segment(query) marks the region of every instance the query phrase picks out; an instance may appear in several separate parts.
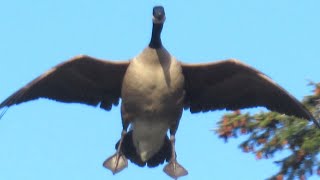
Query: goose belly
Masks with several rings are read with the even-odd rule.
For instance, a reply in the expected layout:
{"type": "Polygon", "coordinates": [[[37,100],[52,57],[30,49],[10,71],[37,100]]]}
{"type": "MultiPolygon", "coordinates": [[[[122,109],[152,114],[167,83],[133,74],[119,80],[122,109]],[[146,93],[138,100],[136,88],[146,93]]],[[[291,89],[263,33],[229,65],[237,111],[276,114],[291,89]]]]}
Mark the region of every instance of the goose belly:
{"type": "Polygon", "coordinates": [[[139,116],[140,120],[133,121],[132,126],[133,133],[132,137],[133,143],[136,148],[137,153],[139,154],[142,161],[146,161],[149,159],[160,150],[163,145],[164,141],[168,129],[169,124],[164,121],[160,119],[156,121],[149,121],[149,119],[143,119],[145,118],[139,116]]]}

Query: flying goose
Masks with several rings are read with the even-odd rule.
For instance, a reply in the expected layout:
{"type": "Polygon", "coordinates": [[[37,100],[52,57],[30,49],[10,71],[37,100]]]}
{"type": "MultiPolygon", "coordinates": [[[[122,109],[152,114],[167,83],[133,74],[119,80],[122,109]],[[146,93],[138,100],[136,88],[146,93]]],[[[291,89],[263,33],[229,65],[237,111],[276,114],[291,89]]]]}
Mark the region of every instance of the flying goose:
{"type": "Polygon", "coordinates": [[[309,120],[313,120],[316,126],[320,127],[319,123],[313,117],[302,105],[299,101],[261,72],[234,59],[200,64],[186,64],[179,61],[174,57],[163,47],[160,36],[166,18],[164,8],[156,5],[153,9],[153,24],[151,40],[149,44],[140,54],[128,61],[122,61],[118,62],[103,60],[84,55],[77,56],[52,68],[17,91],[0,104],[0,108],[4,109],[3,114],[10,106],[41,98],[46,98],[67,103],[81,103],[93,106],[98,106],[108,111],[122,99],[121,106],[122,131],[120,140],[116,145],[116,153],[105,161],[103,165],[115,174],[127,167],[127,159],[139,166],[155,167],[167,161],[168,163],[164,168],[164,172],[175,179],[189,173],[177,161],[175,147],[175,136],[183,110],[188,108],[192,113],[205,112],[221,109],[234,110],[259,106],[263,106],[273,111],[309,120]],[[170,136],[167,135],[168,129],[170,136]]]}

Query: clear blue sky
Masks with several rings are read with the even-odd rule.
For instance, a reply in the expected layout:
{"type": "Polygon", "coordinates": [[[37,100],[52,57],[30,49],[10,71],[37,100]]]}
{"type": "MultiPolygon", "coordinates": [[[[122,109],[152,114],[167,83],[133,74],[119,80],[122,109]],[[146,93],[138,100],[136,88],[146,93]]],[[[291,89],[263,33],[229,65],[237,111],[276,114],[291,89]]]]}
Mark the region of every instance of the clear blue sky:
{"type": "MultiPolygon", "coordinates": [[[[151,30],[151,14],[153,6],[161,4],[165,7],[167,17],[162,36],[164,46],[181,61],[194,63],[214,61],[219,59],[236,58],[260,70],[268,75],[299,99],[311,93],[312,88],[307,86],[308,79],[320,82],[320,60],[319,56],[320,28],[320,2],[316,0],[299,1],[295,0],[265,0],[201,1],[169,0],[163,1],[137,0],[133,1],[79,0],[44,0],[24,1],[13,0],[1,2],[0,10],[0,51],[1,55],[0,66],[0,101],[51,67],[78,54],[84,54],[111,60],[128,59],[138,54],[149,42],[151,30]]],[[[90,179],[99,180],[113,180],[134,178],[147,179],[170,179],[162,172],[163,166],[151,169],[138,167],[130,163],[128,168],[116,176],[102,167],[102,162],[115,152],[114,145],[120,137],[121,125],[119,108],[115,107],[109,112],[79,104],[64,104],[46,100],[39,100],[12,107],[0,122],[0,180],[15,180],[19,179],[30,180],[67,180],[71,179],[84,180],[90,179]]],[[[226,144],[212,132],[224,111],[193,115],[185,110],[177,136],[177,148],[178,160],[190,173],[181,180],[196,179],[215,179],[232,180],[236,179],[257,180],[267,178],[279,169],[273,163],[274,159],[257,161],[252,154],[244,154],[238,147],[241,137],[226,144]]]]}

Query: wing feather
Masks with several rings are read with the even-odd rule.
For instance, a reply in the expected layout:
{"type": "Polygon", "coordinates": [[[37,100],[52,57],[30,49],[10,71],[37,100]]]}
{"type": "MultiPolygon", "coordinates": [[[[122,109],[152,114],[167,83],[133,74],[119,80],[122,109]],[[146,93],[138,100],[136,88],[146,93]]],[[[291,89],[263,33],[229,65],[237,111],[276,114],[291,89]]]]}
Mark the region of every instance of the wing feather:
{"type": "Polygon", "coordinates": [[[123,78],[130,61],[116,62],[102,60],[85,55],[81,55],[73,58],[54,67],[41,75],[14,93],[0,104],[0,108],[7,107],[40,98],[46,98],[67,103],[81,103],[94,106],[100,105],[102,109],[110,110],[112,106],[117,104],[121,95],[121,87],[123,78]]]}
{"type": "Polygon", "coordinates": [[[182,63],[182,67],[185,78],[186,97],[185,108],[189,108],[192,113],[202,112],[221,109],[234,110],[245,108],[260,106],[266,107],[270,110],[314,121],[319,128],[320,126],[308,110],[307,111],[298,100],[264,74],[257,70],[237,60],[232,59],[228,60],[202,64],[186,64],[182,63]]]}

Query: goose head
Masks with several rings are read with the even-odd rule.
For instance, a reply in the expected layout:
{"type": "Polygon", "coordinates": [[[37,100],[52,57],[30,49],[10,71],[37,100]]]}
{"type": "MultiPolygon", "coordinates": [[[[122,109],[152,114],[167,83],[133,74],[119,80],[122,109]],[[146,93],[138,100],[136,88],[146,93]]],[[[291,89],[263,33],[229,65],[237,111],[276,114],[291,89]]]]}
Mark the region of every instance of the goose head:
{"type": "Polygon", "coordinates": [[[153,22],[153,26],[151,40],[148,47],[156,49],[162,48],[161,35],[162,28],[166,18],[164,8],[161,6],[155,6],[153,9],[153,16],[152,20],[153,22]]]}

